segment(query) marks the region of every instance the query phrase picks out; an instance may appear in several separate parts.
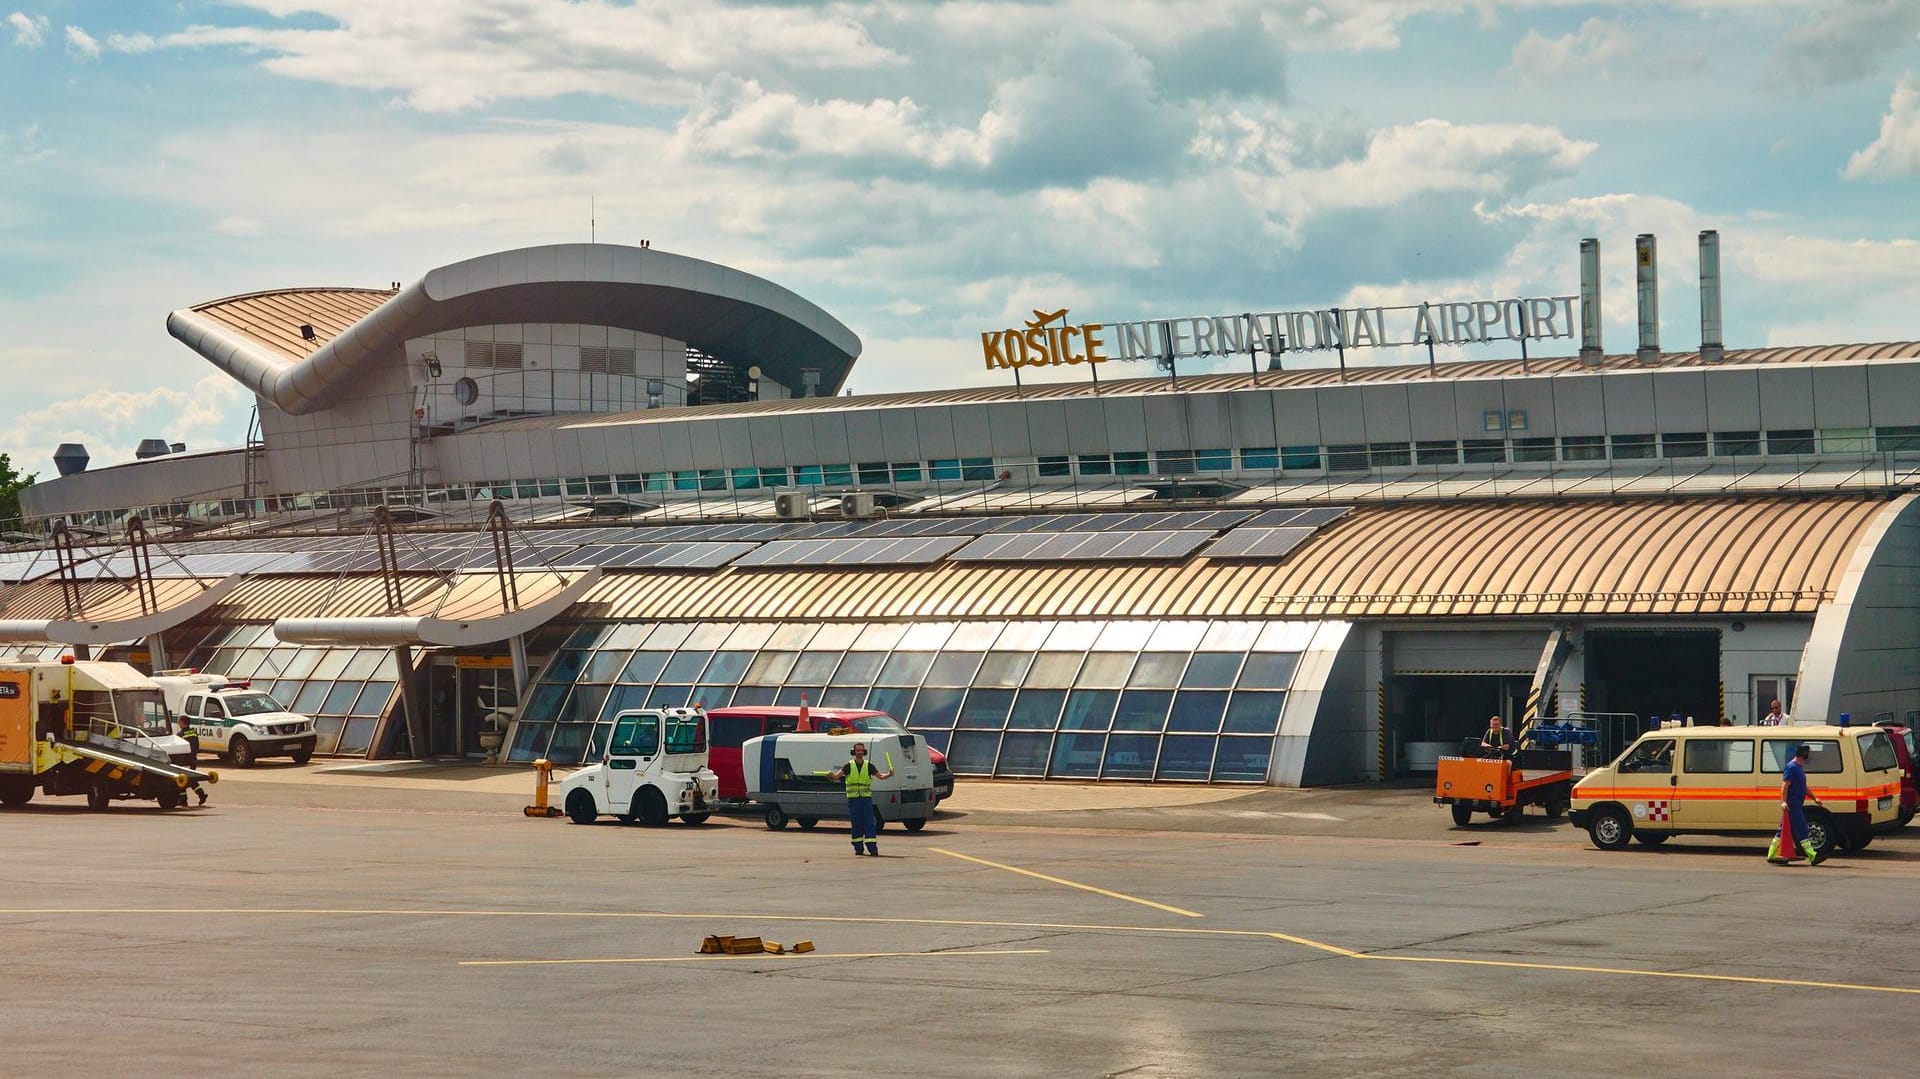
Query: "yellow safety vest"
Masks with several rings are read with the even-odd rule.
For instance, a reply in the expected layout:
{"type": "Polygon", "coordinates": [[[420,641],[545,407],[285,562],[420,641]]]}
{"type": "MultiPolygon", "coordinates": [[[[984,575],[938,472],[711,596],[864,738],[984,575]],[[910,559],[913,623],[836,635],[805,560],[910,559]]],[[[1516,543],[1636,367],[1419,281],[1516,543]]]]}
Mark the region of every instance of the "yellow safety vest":
{"type": "Polygon", "coordinates": [[[866,761],[850,760],[845,770],[845,790],[848,798],[872,797],[871,765],[866,761]]]}

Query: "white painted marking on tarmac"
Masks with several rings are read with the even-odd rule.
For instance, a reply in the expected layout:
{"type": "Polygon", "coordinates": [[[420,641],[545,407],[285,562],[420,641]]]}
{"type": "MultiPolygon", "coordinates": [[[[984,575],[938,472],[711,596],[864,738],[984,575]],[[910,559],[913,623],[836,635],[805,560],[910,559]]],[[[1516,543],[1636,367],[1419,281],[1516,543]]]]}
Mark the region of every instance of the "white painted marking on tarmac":
{"type": "Polygon", "coordinates": [[[805,953],[725,955],[695,955],[660,957],[503,960],[479,960],[461,961],[459,965],[468,967],[670,963],[781,960],[908,958],[1025,956],[1051,954],[1049,949],[1001,949],[997,950],[962,950],[931,952],[805,953]]]}

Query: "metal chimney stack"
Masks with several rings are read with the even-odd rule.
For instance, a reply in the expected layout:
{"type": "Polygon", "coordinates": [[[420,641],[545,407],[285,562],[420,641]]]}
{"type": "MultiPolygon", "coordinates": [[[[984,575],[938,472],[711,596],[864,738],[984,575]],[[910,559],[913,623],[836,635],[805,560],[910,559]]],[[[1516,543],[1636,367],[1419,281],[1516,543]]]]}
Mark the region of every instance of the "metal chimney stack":
{"type": "Polygon", "coordinates": [[[1647,365],[1657,365],[1660,360],[1657,261],[1656,241],[1654,234],[1640,234],[1636,239],[1636,263],[1638,322],[1638,347],[1636,355],[1638,362],[1647,365]]]}
{"type": "Polygon", "coordinates": [[[1580,259],[1581,345],[1579,356],[1582,365],[1599,366],[1603,363],[1601,303],[1600,262],[1600,244],[1598,238],[1586,238],[1580,242],[1580,259]]]}
{"type": "Polygon", "coordinates": [[[1724,350],[1719,241],[1717,230],[1704,230],[1699,233],[1699,279],[1701,314],[1701,337],[1700,354],[1703,362],[1718,363],[1724,358],[1724,350]]]}

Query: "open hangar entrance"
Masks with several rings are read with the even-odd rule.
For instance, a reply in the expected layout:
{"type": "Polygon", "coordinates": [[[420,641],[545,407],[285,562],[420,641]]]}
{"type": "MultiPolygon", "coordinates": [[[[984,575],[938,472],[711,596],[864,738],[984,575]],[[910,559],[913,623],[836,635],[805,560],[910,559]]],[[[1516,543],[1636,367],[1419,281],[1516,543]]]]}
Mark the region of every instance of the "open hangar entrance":
{"type": "Polygon", "coordinates": [[[1438,755],[1457,753],[1464,739],[1480,737],[1490,716],[1498,714],[1510,725],[1523,711],[1548,630],[1545,626],[1535,630],[1426,629],[1389,632],[1385,637],[1388,655],[1384,680],[1383,722],[1396,770],[1417,773],[1432,772],[1438,755]]]}
{"type": "Polygon", "coordinates": [[[1722,722],[1721,637],[1718,628],[1638,627],[1588,627],[1583,634],[1585,711],[1597,713],[1631,713],[1642,725],[1655,716],[1670,718],[1674,713],[1704,725],[1722,722]]]}

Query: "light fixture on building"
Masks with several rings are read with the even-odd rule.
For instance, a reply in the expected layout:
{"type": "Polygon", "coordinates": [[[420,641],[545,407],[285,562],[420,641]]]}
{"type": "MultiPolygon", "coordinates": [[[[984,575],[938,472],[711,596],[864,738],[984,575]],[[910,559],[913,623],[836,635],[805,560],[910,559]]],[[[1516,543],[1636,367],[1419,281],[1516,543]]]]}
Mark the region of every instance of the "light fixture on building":
{"type": "Polygon", "coordinates": [[[1512,410],[1507,413],[1507,430],[1519,432],[1528,430],[1528,413],[1523,410],[1512,410]]]}
{"type": "Polygon", "coordinates": [[[422,357],[428,376],[432,378],[440,378],[443,372],[443,367],[435,353],[424,353],[422,357]]]}
{"type": "Polygon", "coordinates": [[[1483,412],[1483,430],[1487,432],[1498,432],[1504,430],[1504,419],[1503,412],[1499,410],[1488,410],[1483,412]]]}
{"type": "Polygon", "coordinates": [[[303,340],[309,342],[313,342],[317,340],[317,334],[314,328],[311,324],[300,324],[299,331],[303,340]]]}

